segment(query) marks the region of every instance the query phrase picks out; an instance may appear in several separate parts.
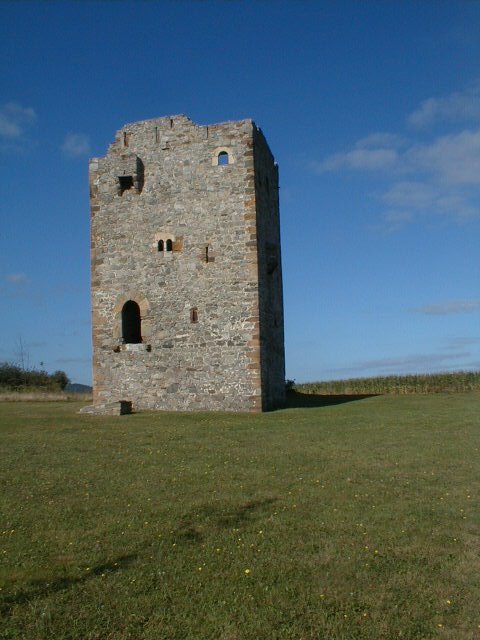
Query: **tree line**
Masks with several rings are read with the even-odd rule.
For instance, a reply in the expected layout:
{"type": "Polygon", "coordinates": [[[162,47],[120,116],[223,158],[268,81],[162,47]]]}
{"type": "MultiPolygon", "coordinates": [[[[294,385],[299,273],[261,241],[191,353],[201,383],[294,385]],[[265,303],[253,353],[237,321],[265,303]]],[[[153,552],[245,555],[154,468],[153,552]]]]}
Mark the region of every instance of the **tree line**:
{"type": "Polygon", "coordinates": [[[27,368],[7,362],[4,362],[0,364],[0,388],[12,391],[19,391],[29,389],[36,389],[50,391],[55,391],[64,390],[67,385],[70,381],[67,375],[64,371],[58,370],[51,374],[44,370],[32,368],[27,368]]]}

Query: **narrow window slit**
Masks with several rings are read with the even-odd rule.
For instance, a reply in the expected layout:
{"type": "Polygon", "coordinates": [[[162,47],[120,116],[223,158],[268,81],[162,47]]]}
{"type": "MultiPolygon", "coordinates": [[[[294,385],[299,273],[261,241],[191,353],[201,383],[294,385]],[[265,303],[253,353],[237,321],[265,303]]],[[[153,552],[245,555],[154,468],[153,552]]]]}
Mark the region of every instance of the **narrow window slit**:
{"type": "Polygon", "coordinates": [[[190,322],[193,323],[198,323],[198,309],[195,307],[190,310],[190,322]]]}

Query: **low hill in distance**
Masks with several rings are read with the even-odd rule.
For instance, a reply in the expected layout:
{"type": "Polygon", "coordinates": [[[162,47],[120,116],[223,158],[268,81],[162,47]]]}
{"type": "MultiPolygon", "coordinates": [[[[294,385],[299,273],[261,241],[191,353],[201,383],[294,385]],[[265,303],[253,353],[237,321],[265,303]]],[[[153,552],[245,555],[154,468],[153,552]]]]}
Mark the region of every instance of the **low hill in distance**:
{"type": "Polygon", "coordinates": [[[66,392],[71,393],[89,394],[92,393],[92,387],[88,385],[77,383],[70,383],[66,385],[65,390],[66,392]]]}

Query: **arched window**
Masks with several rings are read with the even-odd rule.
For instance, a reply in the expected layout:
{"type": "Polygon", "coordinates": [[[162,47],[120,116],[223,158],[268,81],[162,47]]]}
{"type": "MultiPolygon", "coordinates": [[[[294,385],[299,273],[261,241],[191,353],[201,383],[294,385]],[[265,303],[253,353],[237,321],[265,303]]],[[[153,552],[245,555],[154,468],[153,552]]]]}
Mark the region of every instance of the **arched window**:
{"type": "Polygon", "coordinates": [[[164,242],[161,238],[158,242],[158,251],[163,252],[164,250],[164,242]]]}
{"type": "Polygon", "coordinates": [[[166,242],[166,250],[167,252],[171,252],[173,249],[173,243],[171,239],[167,239],[166,242]]]}
{"type": "Polygon", "coordinates": [[[129,300],[124,305],[122,309],[122,332],[123,342],[126,344],[137,344],[142,342],[141,329],[141,323],[140,310],[139,306],[135,301],[129,300]]]}
{"type": "Polygon", "coordinates": [[[224,166],[229,164],[229,156],[227,152],[225,151],[221,151],[218,155],[217,161],[219,166],[224,166]]]}
{"type": "Polygon", "coordinates": [[[198,309],[195,307],[190,309],[190,322],[193,323],[198,323],[198,309]]]}

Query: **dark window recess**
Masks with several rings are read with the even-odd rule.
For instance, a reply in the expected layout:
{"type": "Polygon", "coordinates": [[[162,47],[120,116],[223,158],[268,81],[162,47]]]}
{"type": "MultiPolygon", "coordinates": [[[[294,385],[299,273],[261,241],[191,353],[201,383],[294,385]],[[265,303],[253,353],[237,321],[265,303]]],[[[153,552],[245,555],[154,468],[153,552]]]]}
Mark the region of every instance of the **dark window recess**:
{"type": "Polygon", "coordinates": [[[204,250],[203,259],[206,264],[215,262],[215,256],[210,245],[205,245],[204,250]]]}
{"type": "Polygon", "coordinates": [[[190,322],[193,323],[198,323],[198,309],[195,307],[190,310],[190,322]]]}
{"type": "Polygon", "coordinates": [[[163,252],[164,250],[164,242],[163,240],[159,240],[158,243],[158,251],[163,252]]]}
{"type": "Polygon", "coordinates": [[[128,147],[129,145],[129,140],[130,134],[126,132],[124,132],[123,135],[123,143],[124,147],[128,147]]]}
{"type": "Polygon", "coordinates": [[[141,323],[140,310],[139,306],[135,301],[129,300],[124,305],[122,309],[122,330],[123,342],[127,344],[137,344],[142,342],[141,331],[141,323]]]}
{"type": "Polygon", "coordinates": [[[166,251],[168,252],[172,252],[173,248],[173,243],[171,239],[167,239],[166,242],[166,251]]]}
{"type": "Polygon", "coordinates": [[[218,165],[220,166],[224,166],[229,164],[229,156],[227,152],[225,151],[221,151],[218,155],[218,165]]]}
{"type": "Polygon", "coordinates": [[[120,176],[118,177],[119,183],[119,190],[121,196],[124,192],[133,188],[134,184],[133,176],[120,176]]]}

